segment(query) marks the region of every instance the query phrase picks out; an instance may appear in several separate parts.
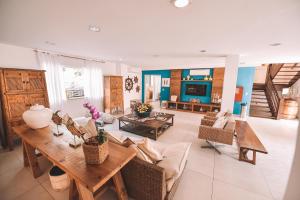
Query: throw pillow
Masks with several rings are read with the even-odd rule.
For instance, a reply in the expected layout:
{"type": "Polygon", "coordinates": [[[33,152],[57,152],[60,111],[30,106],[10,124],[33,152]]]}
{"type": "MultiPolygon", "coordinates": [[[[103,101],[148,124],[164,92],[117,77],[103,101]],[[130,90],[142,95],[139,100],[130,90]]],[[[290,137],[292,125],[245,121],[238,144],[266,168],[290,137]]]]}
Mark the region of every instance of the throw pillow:
{"type": "Polygon", "coordinates": [[[143,141],[143,142],[137,144],[138,147],[146,154],[155,162],[161,161],[163,158],[163,157],[159,151],[155,149],[148,138],[145,138],[143,141]]]}
{"type": "Polygon", "coordinates": [[[138,158],[149,163],[153,164],[153,161],[148,157],[150,156],[148,156],[139,148],[138,147],[136,144],[133,144],[129,146],[129,148],[134,149],[137,154],[136,157],[137,155],[137,159],[138,158]]]}
{"type": "Polygon", "coordinates": [[[224,117],[219,117],[215,122],[212,127],[217,128],[223,129],[227,122],[227,118],[223,116],[224,117]]]}

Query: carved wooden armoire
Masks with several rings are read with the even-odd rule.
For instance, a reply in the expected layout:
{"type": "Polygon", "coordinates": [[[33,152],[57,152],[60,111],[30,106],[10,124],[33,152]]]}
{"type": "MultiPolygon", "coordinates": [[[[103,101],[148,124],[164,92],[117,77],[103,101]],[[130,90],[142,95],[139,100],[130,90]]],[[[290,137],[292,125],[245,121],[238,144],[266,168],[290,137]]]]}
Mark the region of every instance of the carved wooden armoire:
{"type": "Polygon", "coordinates": [[[116,114],[120,114],[124,113],[123,93],[123,77],[121,76],[105,76],[104,79],[104,109],[106,113],[116,114]]]}
{"type": "Polygon", "coordinates": [[[49,107],[49,103],[47,90],[45,78],[45,72],[41,70],[28,70],[22,69],[0,68],[0,85],[3,115],[5,123],[6,134],[5,135],[7,144],[11,150],[13,147],[13,136],[11,128],[18,125],[23,124],[22,116],[23,112],[29,109],[33,105],[38,104],[46,106],[44,107],[49,107]]]}

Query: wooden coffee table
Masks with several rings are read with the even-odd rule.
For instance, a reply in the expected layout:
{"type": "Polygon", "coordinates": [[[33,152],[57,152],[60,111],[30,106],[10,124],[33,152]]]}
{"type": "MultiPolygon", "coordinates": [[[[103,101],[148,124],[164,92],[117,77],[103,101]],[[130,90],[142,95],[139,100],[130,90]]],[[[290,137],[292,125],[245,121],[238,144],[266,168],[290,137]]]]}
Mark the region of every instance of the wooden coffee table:
{"type": "Polygon", "coordinates": [[[162,113],[156,112],[152,112],[149,118],[140,118],[135,115],[136,114],[129,114],[118,118],[119,120],[119,129],[122,130],[146,137],[156,140],[163,132],[171,126],[173,126],[174,120],[174,114],[162,113]]]}
{"type": "Polygon", "coordinates": [[[68,143],[72,138],[71,134],[63,133],[65,134],[59,137],[54,137],[49,127],[45,128],[34,130],[25,125],[21,126],[13,127],[13,131],[22,138],[23,144],[24,166],[29,166],[35,178],[39,177],[42,173],[40,169],[35,151],[36,149],[44,156],[55,165],[56,165],[67,173],[71,180],[69,199],[73,199],[94,200],[94,195],[99,192],[110,179],[114,184],[119,200],[128,200],[127,194],[120,171],[130,160],[134,158],[136,154],[134,150],[112,143],[109,143],[109,156],[101,165],[87,165],[85,162],[82,147],[75,149],[71,148],[68,143]]]}

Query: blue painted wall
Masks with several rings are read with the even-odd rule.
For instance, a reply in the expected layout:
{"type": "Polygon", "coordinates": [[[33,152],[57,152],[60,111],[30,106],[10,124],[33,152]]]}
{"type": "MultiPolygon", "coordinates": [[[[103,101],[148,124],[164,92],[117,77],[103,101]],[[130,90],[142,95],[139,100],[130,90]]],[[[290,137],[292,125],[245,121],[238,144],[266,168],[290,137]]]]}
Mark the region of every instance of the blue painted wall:
{"type": "MultiPolygon", "coordinates": [[[[212,83],[208,81],[209,82],[182,82],[181,89],[181,101],[190,101],[190,99],[199,99],[203,103],[210,103],[211,99],[211,93],[212,83]],[[207,89],[206,96],[199,96],[185,95],[185,92],[186,84],[191,84],[189,83],[196,84],[203,84],[207,85],[207,89]]],[[[145,70],[147,71],[142,71],[142,100],[144,103],[144,92],[145,94],[144,87],[144,81],[145,75],[161,75],[161,78],[170,78],[171,74],[171,70],[145,70]]],[[[161,90],[161,100],[169,100],[170,96],[170,87],[162,87],[161,90]]],[[[182,77],[185,77],[190,74],[190,69],[183,69],[182,73],[182,77]]],[[[204,76],[191,76],[192,78],[197,79],[204,79],[204,76]]],[[[213,69],[210,69],[210,74],[212,77],[213,73],[213,69]]]]}
{"type": "MultiPolygon", "coordinates": [[[[145,94],[144,87],[145,75],[161,75],[161,78],[170,78],[171,74],[171,71],[169,70],[149,70],[145,71],[142,71],[142,100],[144,103],[144,92],[145,94]]],[[[161,90],[161,100],[169,100],[170,94],[170,87],[162,87],[161,90]]]]}
{"type": "Polygon", "coordinates": [[[241,111],[241,103],[247,103],[248,109],[248,114],[249,112],[249,108],[251,100],[252,91],[254,79],[255,71],[255,67],[243,67],[238,69],[237,86],[242,86],[243,88],[243,95],[242,102],[235,102],[234,105],[234,109],[233,113],[239,115],[241,111]]]}
{"type": "MultiPolygon", "coordinates": [[[[210,103],[211,101],[211,96],[212,82],[209,81],[205,82],[193,82],[185,81],[187,82],[182,82],[181,89],[181,101],[189,101],[192,99],[199,99],[201,103],[210,103]],[[200,96],[186,95],[185,92],[187,83],[188,84],[206,85],[207,85],[206,96],[200,96]]],[[[190,69],[184,69],[182,72],[182,77],[186,78],[189,74],[190,76],[190,69]]],[[[198,79],[203,80],[205,76],[191,76],[191,78],[196,79],[198,79]]],[[[210,69],[210,76],[213,76],[213,69],[210,69]]]]}

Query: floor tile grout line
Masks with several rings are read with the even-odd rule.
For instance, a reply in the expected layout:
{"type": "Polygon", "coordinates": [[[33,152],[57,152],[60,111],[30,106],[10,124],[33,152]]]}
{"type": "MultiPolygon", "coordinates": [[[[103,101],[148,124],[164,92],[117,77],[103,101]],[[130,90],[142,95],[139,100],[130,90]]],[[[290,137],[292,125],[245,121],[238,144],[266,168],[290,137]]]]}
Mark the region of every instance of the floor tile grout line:
{"type": "Polygon", "coordinates": [[[53,200],[55,200],[55,199],[48,190],[44,187],[42,183],[39,183],[42,188],[46,191],[53,200]]]}
{"type": "MultiPolygon", "coordinates": [[[[256,194],[260,196],[262,196],[266,198],[271,198],[267,196],[266,195],[261,193],[255,192],[249,190],[236,185],[225,181],[223,180],[221,180],[217,178],[215,180],[231,186],[239,189],[244,190],[251,193],[256,194]]],[[[273,196],[270,197],[273,199],[273,196]]]]}
{"type": "Polygon", "coordinates": [[[259,170],[259,171],[264,180],[267,185],[269,191],[273,200],[275,200],[275,197],[274,197],[270,187],[269,183],[266,178],[261,168],[259,167],[258,166],[259,170]]]}
{"type": "Polygon", "coordinates": [[[214,186],[214,180],[215,166],[215,156],[216,156],[215,152],[216,154],[215,150],[213,155],[214,157],[213,161],[214,159],[213,166],[213,170],[212,183],[212,189],[211,196],[211,200],[213,200],[214,186]]]}

